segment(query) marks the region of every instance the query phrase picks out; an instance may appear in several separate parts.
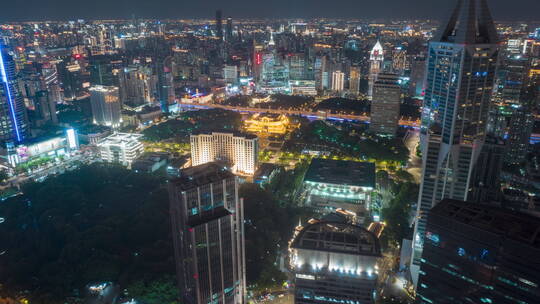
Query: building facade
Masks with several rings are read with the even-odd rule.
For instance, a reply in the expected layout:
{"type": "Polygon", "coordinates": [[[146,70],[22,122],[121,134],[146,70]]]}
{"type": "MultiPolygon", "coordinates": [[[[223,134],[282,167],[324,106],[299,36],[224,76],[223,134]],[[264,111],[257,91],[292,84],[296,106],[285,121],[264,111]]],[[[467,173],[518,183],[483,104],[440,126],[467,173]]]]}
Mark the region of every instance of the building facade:
{"type": "Polygon", "coordinates": [[[424,251],[422,256],[419,283],[417,289],[417,299],[423,303],[537,303],[540,298],[540,266],[537,261],[540,256],[540,240],[538,234],[540,227],[540,218],[498,207],[494,205],[478,204],[445,199],[429,212],[426,229],[424,251]]]}
{"type": "Polygon", "coordinates": [[[401,97],[401,88],[399,85],[399,78],[397,74],[384,73],[380,73],[377,78],[374,84],[373,93],[371,104],[371,112],[370,131],[376,134],[394,136],[397,130],[399,121],[401,97]]]}
{"type": "Polygon", "coordinates": [[[258,167],[258,138],[253,135],[237,133],[217,132],[210,132],[191,135],[190,139],[191,147],[192,165],[195,166],[216,161],[222,161],[229,164],[234,172],[249,175],[253,175],[258,167]]]}
{"type": "Polygon", "coordinates": [[[150,105],[156,102],[158,94],[158,76],[154,72],[150,66],[142,66],[134,65],[122,69],[119,74],[119,91],[121,102],[121,104],[134,108],[146,105],[150,105]]]}
{"type": "Polygon", "coordinates": [[[238,81],[238,67],[235,65],[225,65],[223,68],[223,77],[226,83],[229,84],[236,84],[238,81]]]}
{"type": "Polygon", "coordinates": [[[201,304],[215,303],[226,304],[246,304],[244,227],[243,212],[243,202],[238,197],[238,178],[218,164],[214,163],[209,163],[183,170],[180,177],[169,182],[170,209],[178,283],[182,300],[186,303],[201,304]]]}
{"type": "Polygon", "coordinates": [[[378,238],[371,232],[362,227],[342,222],[321,220],[313,220],[303,227],[299,227],[289,247],[289,255],[290,267],[294,275],[294,281],[295,291],[294,295],[296,304],[331,303],[345,303],[350,304],[375,303],[378,274],[377,261],[382,256],[378,238]]]}
{"type": "Polygon", "coordinates": [[[98,85],[90,88],[91,97],[90,98],[94,124],[109,126],[114,128],[120,126],[121,122],[121,104],[119,96],[119,91],[118,87],[108,86],[102,86],[98,85]]]}
{"type": "Polygon", "coordinates": [[[471,185],[472,173],[485,140],[486,126],[490,104],[498,55],[498,41],[497,32],[485,0],[459,1],[447,24],[443,25],[438,35],[429,43],[426,86],[420,134],[422,154],[422,176],[415,227],[413,267],[418,265],[424,240],[427,212],[444,198],[467,200],[468,190],[471,185]]]}
{"type": "Polygon", "coordinates": [[[106,137],[98,142],[97,145],[99,149],[101,159],[106,162],[117,163],[125,166],[130,167],[132,162],[144,152],[144,147],[140,140],[142,136],[141,134],[129,133],[116,133],[106,137]]]}
{"type": "Polygon", "coordinates": [[[360,67],[358,66],[351,66],[349,76],[349,91],[354,94],[358,94],[360,91],[360,82],[361,74],[360,67]]]}
{"type": "Polygon", "coordinates": [[[331,87],[332,91],[339,92],[343,91],[344,89],[345,74],[343,72],[339,71],[336,71],[332,73],[332,78],[331,87]]]}
{"type": "Polygon", "coordinates": [[[426,59],[424,55],[415,56],[412,60],[411,65],[411,70],[409,86],[409,95],[414,97],[421,96],[424,90],[425,83],[426,63],[426,59]]]}

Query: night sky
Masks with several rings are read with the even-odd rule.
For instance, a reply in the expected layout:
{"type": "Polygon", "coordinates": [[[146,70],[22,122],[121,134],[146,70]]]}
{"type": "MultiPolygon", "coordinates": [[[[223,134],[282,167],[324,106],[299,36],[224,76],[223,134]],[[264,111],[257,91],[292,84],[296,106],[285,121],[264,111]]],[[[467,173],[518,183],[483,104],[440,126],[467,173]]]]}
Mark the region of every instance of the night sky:
{"type": "MultiPolygon", "coordinates": [[[[225,15],[239,18],[246,17],[329,17],[360,18],[431,17],[438,18],[454,5],[456,0],[281,0],[126,0],[1,0],[3,4],[0,14],[0,23],[7,21],[30,20],[74,20],[80,18],[88,19],[111,18],[131,18],[132,14],[142,18],[205,18],[212,17],[216,8],[221,8],[225,15]]],[[[489,0],[495,20],[540,20],[540,0],[489,0]]]]}

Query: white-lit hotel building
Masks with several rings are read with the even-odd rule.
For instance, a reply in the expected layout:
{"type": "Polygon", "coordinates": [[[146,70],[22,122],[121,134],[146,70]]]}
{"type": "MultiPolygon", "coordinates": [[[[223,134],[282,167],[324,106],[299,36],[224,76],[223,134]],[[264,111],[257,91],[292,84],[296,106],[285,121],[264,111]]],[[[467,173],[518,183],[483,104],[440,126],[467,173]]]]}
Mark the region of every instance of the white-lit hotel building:
{"type": "Polygon", "coordinates": [[[142,136],[141,134],[124,133],[115,133],[99,141],[96,145],[99,147],[101,159],[106,162],[117,163],[130,167],[132,162],[141,154],[144,152],[144,147],[140,140],[142,136]]]}
{"type": "Polygon", "coordinates": [[[290,268],[294,274],[295,298],[295,304],[331,303],[358,304],[374,303],[377,297],[376,291],[378,276],[377,262],[381,255],[379,240],[373,233],[361,227],[343,222],[320,220],[311,220],[307,225],[298,228],[289,247],[290,268]]]}
{"type": "Polygon", "coordinates": [[[253,135],[239,133],[215,132],[194,134],[190,137],[191,148],[192,165],[195,166],[215,161],[222,161],[230,164],[233,172],[242,174],[253,175],[258,167],[258,138],[253,135]]]}

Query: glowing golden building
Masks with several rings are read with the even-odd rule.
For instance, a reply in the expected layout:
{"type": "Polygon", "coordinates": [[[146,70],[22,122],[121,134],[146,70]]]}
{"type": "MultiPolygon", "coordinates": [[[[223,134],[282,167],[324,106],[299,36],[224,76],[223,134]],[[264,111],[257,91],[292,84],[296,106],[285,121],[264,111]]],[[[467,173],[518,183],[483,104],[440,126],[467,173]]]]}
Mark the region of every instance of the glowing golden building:
{"type": "Polygon", "coordinates": [[[289,126],[290,126],[290,122],[287,116],[278,114],[255,114],[249,119],[244,121],[244,126],[246,131],[254,133],[261,133],[278,134],[282,135],[286,133],[289,126]]]}

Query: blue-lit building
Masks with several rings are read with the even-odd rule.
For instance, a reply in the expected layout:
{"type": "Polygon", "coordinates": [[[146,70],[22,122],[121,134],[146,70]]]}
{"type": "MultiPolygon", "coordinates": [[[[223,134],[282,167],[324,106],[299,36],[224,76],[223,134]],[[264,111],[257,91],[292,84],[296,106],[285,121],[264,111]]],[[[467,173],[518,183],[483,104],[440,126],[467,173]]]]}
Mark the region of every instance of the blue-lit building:
{"type": "Polygon", "coordinates": [[[417,290],[417,299],[419,303],[498,303],[537,303],[540,298],[540,218],[492,205],[480,204],[472,204],[467,202],[445,199],[430,211],[427,222],[424,247],[417,290]]]}
{"type": "Polygon", "coordinates": [[[421,127],[422,175],[415,230],[413,265],[412,269],[414,281],[423,244],[427,212],[440,201],[445,198],[466,200],[471,186],[472,173],[485,141],[486,127],[499,51],[497,33],[486,0],[459,0],[449,20],[429,44],[428,50],[427,77],[421,127]]]}
{"type": "Polygon", "coordinates": [[[22,142],[28,136],[28,128],[27,115],[24,101],[17,84],[17,73],[15,63],[12,56],[7,49],[0,42],[0,141],[16,143],[22,142]]]}

